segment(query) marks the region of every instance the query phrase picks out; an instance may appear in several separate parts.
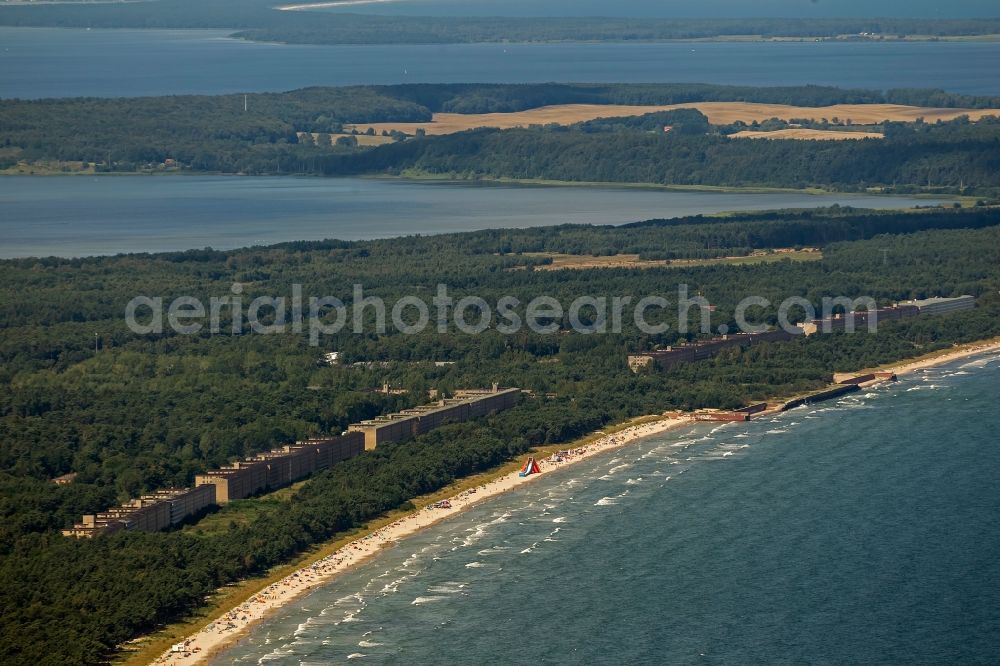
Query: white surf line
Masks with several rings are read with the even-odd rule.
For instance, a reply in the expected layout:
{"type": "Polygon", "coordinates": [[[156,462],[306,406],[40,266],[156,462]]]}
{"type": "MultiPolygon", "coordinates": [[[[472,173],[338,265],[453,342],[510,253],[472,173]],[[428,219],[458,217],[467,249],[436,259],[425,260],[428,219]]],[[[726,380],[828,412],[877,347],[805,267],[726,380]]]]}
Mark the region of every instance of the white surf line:
{"type": "MultiPolygon", "coordinates": [[[[258,592],[247,601],[215,618],[211,623],[178,644],[179,652],[167,651],[152,663],[178,666],[198,663],[227,648],[255,624],[266,618],[279,608],[338,574],[377,554],[381,549],[440,521],[458,514],[473,505],[511,490],[561,468],[582,461],[602,452],[621,447],[646,437],[685,426],[699,425],[690,416],[666,418],[644,424],[630,426],[611,434],[600,433],[600,439],[585,445],[566,444],[572,456],[560,464],[540,459],[541,473],[525,477],[513,472],[451,497],[451,509],[426,507],[351,542],[334,553],[298,570],[258,592]]],[[[892,368],[898,375],[1000,350],[1000,340],[993,339],[961,346],[944,355],[901,363],[892,368]]]]}
{"type": "Polygon", "coordinates": [[[331,0],[326,2],[319,2],[277,6],[273,8],[280,11],[300,11],[314,9],[376,4],[399,2],[402,0],[331,0]]]}
{"type": "Polygon", "coordinates": [[[537,460],[542,472],[522,478],[516,471],[450,497],[450,508],[435,508],[433,504],[351,542],[334,553],[298,570],[254,594],[250,599],[217,617],[208,624],[164,653],[152,663],[159,665],[184,666],[201,662],[228,647],[254,625],[269,616],[276,610],[349,568],[370,558],[387,546],[445,519],[456,515],[473,505],[511,490],[561,468],[589,458],[599,453],[626,445],[647,437],[696,423],[690,417],[662,418],[656,421],[630,426],[589,443],[575,446],[566,443],[571,455],[562,462],[552,462],[546,459],[537,460]]]}
{"type": "Polygon", "coordinates": [[[935,367],[972,357],[1000,351],[1000,340],[995,339],[963,345],[946,353],[923,359],[918,358],[908,362],[903,362],[899,365],[889,368],[899,376],[905,375],[922,369],[935,367]]]}

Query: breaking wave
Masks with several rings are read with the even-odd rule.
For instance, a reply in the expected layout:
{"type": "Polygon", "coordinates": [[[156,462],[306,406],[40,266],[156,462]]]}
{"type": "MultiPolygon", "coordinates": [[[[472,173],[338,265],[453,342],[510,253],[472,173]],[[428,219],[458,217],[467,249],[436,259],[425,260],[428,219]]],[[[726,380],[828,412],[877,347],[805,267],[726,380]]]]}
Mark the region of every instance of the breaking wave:
{"type": "Polygon", "coordinates": [[[448,598],[444,596],[436,595],[434,596],[423,596],[415,598],[411,603],[411,605],[420,605],[442,601],[448,598]]]}

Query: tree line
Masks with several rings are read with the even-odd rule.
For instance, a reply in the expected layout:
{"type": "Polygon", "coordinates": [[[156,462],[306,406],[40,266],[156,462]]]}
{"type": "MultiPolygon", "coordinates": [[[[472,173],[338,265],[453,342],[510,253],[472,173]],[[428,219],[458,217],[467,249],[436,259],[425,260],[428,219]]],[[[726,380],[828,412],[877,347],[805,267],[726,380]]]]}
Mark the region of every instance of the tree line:
{"type": "MultiPolygon", "coordinates": [[[[702,114],[690,109],[627,118],[601,119],[574,125],[505,130],[476,130],[445,136],[419,137],[372,148],[299,139],[307,133],[336,134],[352,123],[428,121],[435,112],[516,111],[548,104],[579,103],[647,105],[727,100],[814,105],[886,101],[894,94],[813,86],[760,88],[690,84],[542,85],[419,85],[304,89],[287,93],[111,99],[0,100],[0,168],[26,162],[84,162],[100,171],[128,172],[170,165],[193,172],[336,175],[430,173],[458,178],[505,178],[733,186],[825,187],[852,191],[875,186],[905,191],[942,189],[990,192],[997,187],[997,120],[989,118],[971,124],[965,117],[946,123],[884,123],[885,140],[832,142],[732,139],[725,136],[732,128],[712,128],[702,114]],[[662,126],[673,124],[675,131],[665,134],[662,126]]],[[[1000,99],[950,96],[952,104],[1000,106],[1000,99]]],[[[928,99],[942,104],[938,91],[924,91],[928,99]]],[[[906,91],[911,102],[918,93],[906,91]]]]}
{"type": "MultiPolygon", "coordinates": [[[[620,227],[565,226],[351,242],[328,240],[226,251],[204,250],[73,259],[35,258],[0,261],[0,576],[0,633],[4,663],[94,663],[107,659],[121,642],[186,614],[220,585],[257,573],[318,542],[460,477],[522,454],[532,445],[565,442],[615,420],[674,408],[727,407],[822,386],[834,373],[910,357],[960,342],[1000,334],[1000,229],[995,209],[885,213],[840,209],[656,220],[620,227]],[[822,296],[872,296],[884,303],[903,298],[972,293],[980,303],[975,311],[887,324],[875,335],[832,335],[752,348],[663,373],[631,373],[625,355],[694,336],[673,330],[650,336],[629,325],[618,335],[574,334],[563,317],[559,334],[435,331],[415,335],[334,333],[314,349],[302,335],[135,335],[122,322],[125,303],[138,293],[202,298],[228,294],[234,281],[244,285],[244,297],[290,294],[291,284],[302,284],[304,293],[348,298],[354,283],[389,302],[405,295],[431,295],[436,284],[445,282],[454,298],[475,294],[490,302],[509,294],[524,302],[544,293],[567,303],[579,295],[672,295],[682,283],[717,306],[712,323],[733,324],[735,305],[749,293],[777,302],[796,294],[818,305],[822,296]],[[515,409],[475,422],[449,426],[410,442],[364,454],[308,481],[289,501],[274,500],[242,521],[154,534],[121,534],[85,541],[63,539],[57,531],[76,518],[155,487],[189,483],[195,473],[233,458],[308,436],[341,431],[345,423],[425,401],[426,390],[486,386],[493,382],[532,390],[515,409]],[[529,252],[621,253],[739,253],[749,247],[792,246],[805,241],[822,247],[822,261],[759,264],[560,271],[530,270],[544,259],[529,252]],[[402,396],[374,393],[384,383],[410,391],[402,396]],[[50,479],[77,471],[74,483],[57,487],[50,479]],[[343,362],[328,366],[321,354],[337,350],[343,362]]],[[[775,323],[774,309],[765,309],[759,319],[775,323]]]]}
{"type": "Polygon", "coordinates": [[[1,25],[112,28],[239,28],[235,36],[261,41],[318,44],[427,44],[450,43],[596,41],[641,41],[743,36],[825,38],[869,33],[897,38],[915,35],[929,37],[970,36],[1000,33],[1000,20],[989,18],[968,19],[872,18],[784,18],[692,19],[549,17],[397,17],[325,12],[275,12],[273,3],[266,0],[160,0],[153,2],[118,4],[73,2],[56,5],[16,6],[3,7],[0,16],[1,25]]]}
{"type": "Polygon", "coordinates": [[[322,172],[327,175],[388,174],[429,174],[460,179],[533,179],[586,182],[613,182],[682,185],[818,187],[849,191],[878,187],[901,192],[929,189],[991,193],[1000,186],[997,156],[1000,143],[1000,120],[988,117],[974,124],[962,117],[949,123],[889,125],[884,138],[853,141],[819,141],[735,139],[713,134],[697,135],[635,131],[600,133],[581,131],[577,128],[555,127],[500,130],[481,129],[382,146],[369,151],[321,158],[322,172]]]}

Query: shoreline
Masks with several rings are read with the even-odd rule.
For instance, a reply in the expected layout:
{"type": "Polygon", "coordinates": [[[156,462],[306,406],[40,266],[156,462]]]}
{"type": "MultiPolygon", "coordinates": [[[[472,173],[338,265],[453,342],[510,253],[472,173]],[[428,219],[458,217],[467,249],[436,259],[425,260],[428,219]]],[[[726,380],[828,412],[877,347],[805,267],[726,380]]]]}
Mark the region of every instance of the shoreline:
{"type": "MultiPolygon", "coordinates": [[[[666,191],[693,193],[752,194],[803,194],[817,197],[840,196],[905,197],[913,199],[959,201],[969,205],[985,196],[950,193],[836,190],[812,186],[800,188],[758,185],[729,186],[725,185],[670,184],[614,181],[576,181],[545,179],[498,177],[464,178],[432,173],[412,172],[398,175],[378,174],[339,175],[329,176],[308,173],[252,174],[215,171],[108,171],[104,172],[78,171],[51,171],[36,173],[16,172],[9,170],[0,170],[0,178],[23,178],[96,177],[103,178],[126,177],[190,177],[265,178],[340,179],[354,179],[434,185],[519,187],[526,188],[579,188],[666,191]]],[[[890,210],[913,210],[905,207],[890,210]]]]}
{"type": "Polygon", "coordinates": [[[904,376],[926,368],[935,367],[971,357],[994,352],[1000,352],[1000,337],[962,344],[912,359],[908,361],[896,362],[875,368],[860,371],[855,374],[863,374],[876,371],[892,371],[898,376],[904,376]]]}
{"type": "MultiPolygon", "coordinates": [[[[354,176],[361,179],[406,182],[436,185],[501,186],[512,186],[528,188],[592,188],[665,191],[697,193],[746,194],[803,194],[817,197],[840,196],[908,197],[915,199],[961,201],[970,204],[983,197],[950,193],[920,192],[909,193],[878,191],[861,191],[828,189],[814,186],[798,188],[758,185],[728,186],[724,185],[672,184],[633,182],[603,181],[573,181],[545,179],[498,177],[478,177],[472,178],[452,177],[442,174],[406,171],[399,175],[365,174],[354,176]]],[[[913,208],[894,208],[890,210],[913,210],[913,208]]]]}
{"type": "MultiPolygon", "coordinates": [[[[639,44],[643,45],[703,43],[860,43],[883,44],[918,43],[992,43],[1000,41],[1000,33],[984,33],[941,35],[917,34],[900,37],[891,34],[880,37],[857,38],[853,35],[827,35],[821,36],[795,35],[724,34],[701,37],[617,38],[510,39],[497,38],[478,41],[433,41],[367,42],[345,41],[338,42],[290,41],[279,39],[256,39],[243,36],[248,31],[266,29],[266,26],[248,27],[216,26],[159,26],[127,25],[94,27],[82,24],[72,25],[8,24],[0,27],[21,30],[104,31],[166,32],[173,31],[222,33],[219,38],[265,45],[354,47],[409,46],[426,47],[480,45],[586,45],[599,44],[622,45],[639,44]]],[[[3,7],[60,6],[87,6],[145,4],[156,0],[8,0],[0,3],[0,12],[3,7]]],[[[381,4],[393,0],[368,0],[362,3],[327,2],[283,4],[272,6],[273,11],[294,12],[305,12],[363,4],[381,4]]],[[[380,15],[365,15],[372,18],[380,15]]]]}
{"type": "MultiPolygon", "coordinates": [[[[591,436],[598,438],[590,442],[587,438],[565,445],[572,453],[565,461],[557,463],[537,458],[542,473],[520,478],[517,471],[502,473],[473,488],[469,488],[448,497],[450,508],[436,508],[433,503],[358,536],[335,551],[309,562],[253,594],[240,604],[218,613],[215,618],[175,645],[183,645],[187,651],[162,653],[151,663],[166,666],[184,666],[199,663],[227,649],[281,608],[345,571],[374,557],[382,550],[428,527],[459,514],[484,501],[504,494],[547,474],[599,454],[622,447],[650,436],[698,424],[691,415],[677,417],[653,416],[638,419],[613,432],[598,431],[591,436]]],[[[955,346],[912,359],[897,361],[874,368],[858,370],[856,374],[874,371],[891,371],[900,376],[976,356],[1000,351],[1000,337],[955,346]]]]}
{"type": "Polygon", "coordinates": [[[428,527],[459,514],[489,499],[506,493],[548,474],[604,452],[622,447],[648,437],[695,424],[692,417],[668,417],[656,416],[656,420],[637,423],[611,433],[597,432],[600,438],[588,443],[566,443],[570,454],[561,462],[536,458],[542,472],[521,478],[518,471],[509,472],[447,498],[450,508],[439,508],[433,503],[354,539],[334,552],[304,566],[253,594],[248,600],[225,612],[180,643],[185,646],[186,651],[176,653],[169,650],[150,663],[166,666],[184,666],[199,663],[225,650],[278,610],[343,572],[372,558],[382,550],[428,527]]]}

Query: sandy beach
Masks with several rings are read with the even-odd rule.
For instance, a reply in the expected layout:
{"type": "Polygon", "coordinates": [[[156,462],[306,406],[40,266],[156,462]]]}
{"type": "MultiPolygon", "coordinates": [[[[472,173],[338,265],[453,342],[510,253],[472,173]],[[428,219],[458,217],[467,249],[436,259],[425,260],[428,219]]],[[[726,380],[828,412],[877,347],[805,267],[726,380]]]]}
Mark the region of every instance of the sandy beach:
{"type": "Polygon", "coordinates": [[[547,474],[610,449],[617,448],[644,438],[694,423],[690,417],[668,418],[629,427],[601,437],[593,442],[570,449],[560,463],[550,459],[537,459],[541,473],[525,477],[514,472],[448,498],[446,507],[435,505],[429,506],[355,540],[333,553],[291,574],[262,590],[245,602],[220,616],[155,660],[154,664],[179,666],[199,663],[234,642],[252,626],[264,619],[275,610],[349,568],[375,555],[382,549],[433,524],[451,517],[476,504],[530,482],[547,474]]]}
{"type": "MultiPolygon", "coordinates": [[[[995,339],[960,345],[951,350],[945,350],[932,355],[918,358],[912,361],[879,369],[893,371],[898,376],[905,375],[926,368],[945,364],[955,361],[982,354],[994,352],[1000,352],[1000,337],[995,339]]],[[[857,374],[864,374],[863,370],[857,374]]]]}
{"type": "MultiPolygon", "coordinates": [[[[372,557],[382,549],[422,529],[453,516],[482,501],[509,491],[559,469],[611,449],[623,446],[644,438],[695,423],[694,418],[683,416],[660,419],[601,436],[595,441],[570,449],[561,462],[539,458],[540,473],[525,477],[513,472],[450,497],[445,506],[431,505],[351,542],[334,553],[296,571],[262,590],[245,602],[220,616],[155,660],[155,664],[179,666],[199,663],[230,645],[257,623],[265,619],[277,609],[351,567],[372,557]]],[[[1000,338],[961,346],[911,361],[879,368],[883,371],[890,370],[900,375],[986,353],[1000,352],[1000,338]]]]}

